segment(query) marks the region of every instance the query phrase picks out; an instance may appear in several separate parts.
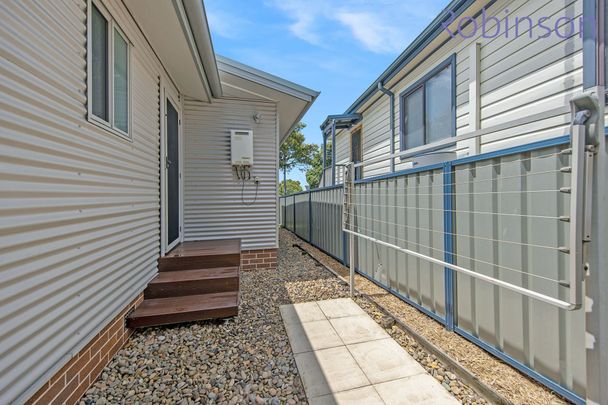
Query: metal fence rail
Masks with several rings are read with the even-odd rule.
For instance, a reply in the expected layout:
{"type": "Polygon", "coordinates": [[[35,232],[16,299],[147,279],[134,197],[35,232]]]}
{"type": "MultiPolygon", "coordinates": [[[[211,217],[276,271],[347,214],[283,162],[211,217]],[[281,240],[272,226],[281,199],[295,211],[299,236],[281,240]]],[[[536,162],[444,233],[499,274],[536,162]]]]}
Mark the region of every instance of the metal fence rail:
{"type": "Polygon", "coordinates": [[[564,311],[575,307],[570,300],[569,241],[573,175],[568,136],[555,139],[374,178],[355,181],[350,187],[337,186],[280,198],[285,210],[283,226],[345,264],[350,264],[348,235],[353,232],[353,265],[357,272],[375,282],[453,330],[574,401],[579,403],[584,392],[584,311],[564,311]],[[308,227],[296,218],[300,214],[308,221],[308,227]],[[297,200],[303,207],[294,209],[297,200]]]}

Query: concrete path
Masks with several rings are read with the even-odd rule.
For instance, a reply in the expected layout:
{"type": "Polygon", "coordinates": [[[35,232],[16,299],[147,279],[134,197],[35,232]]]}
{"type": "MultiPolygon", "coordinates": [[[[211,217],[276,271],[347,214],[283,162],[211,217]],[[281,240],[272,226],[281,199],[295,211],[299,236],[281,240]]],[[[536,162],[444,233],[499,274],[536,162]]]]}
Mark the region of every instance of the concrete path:
{"type": "Polygon", "coordinates": [[[459,403],[365,312],[355,302],[348,298],[336,299],[281,306],[280,310],[308,400],[311,405],[324,404],[455,404],[459,403]]]}

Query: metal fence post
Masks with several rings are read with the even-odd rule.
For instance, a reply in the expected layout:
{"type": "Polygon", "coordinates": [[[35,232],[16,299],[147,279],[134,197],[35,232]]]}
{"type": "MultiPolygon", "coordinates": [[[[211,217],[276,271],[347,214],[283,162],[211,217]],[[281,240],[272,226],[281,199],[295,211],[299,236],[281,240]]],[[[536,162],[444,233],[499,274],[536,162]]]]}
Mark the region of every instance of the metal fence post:
{"type": "Polygon", "coordinates": [[[343,231],[342,232],[342,264],[346,266],[346,265],[350,263],[347,260],[347,233],[343,231]]]}
{"type": "MultiPolygon", "coordinates": [[[[451,162],[445,162],[443,170],[444,213],[444,261],[454,265],[454,240],[453,236],[454,230],[454,177],[453,166],[451,162]]],[[[454,331],[454,318],[455,280],[454,271],[448,268],[444,268],[445,301],[446,323],[446,329],[450,331],[454,331]]]]}
{"type": "Polygon", "coordinates": [[[308,242],[312,244],[312,191],[309,190],[308,193],[309,197],[308,202],[309,207],[308,213],[309,217],[308,226],[309,224],[309,229],[308,242]]]}
{"type": "Polygon", "coordinates": [[[291,198],[293,198],[293,232],[295,235],[296,231],[296,197],[295,195],[291,198]]]}
{"type": "MultiPolygon", "coordinates": [[[[344,206],[344,226],[351,225],[351,231],[353,228],[353,209],[353,201],[352,194],[354,191],[354,163],[351,162],[346,173],[344,181],[345,199],[346,203],[344,206]]],[[[349,276],[350,298],[354,297],[355,289],[355,280],[354,237],[353,233],[349,233],[349,276]]]]}

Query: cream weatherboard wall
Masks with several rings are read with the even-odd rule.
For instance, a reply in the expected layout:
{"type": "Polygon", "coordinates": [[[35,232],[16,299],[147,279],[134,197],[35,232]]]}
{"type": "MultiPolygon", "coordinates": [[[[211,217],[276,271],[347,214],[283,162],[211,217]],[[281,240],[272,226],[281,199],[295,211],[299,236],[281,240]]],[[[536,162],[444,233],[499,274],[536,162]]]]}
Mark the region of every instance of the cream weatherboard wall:
{"type": "MultiPolygon", "coordinates": [[[[512,24],[509,37],[483,38],[450,38],[445,32],[384,85],[395,94],[395,130],[394,149],[399,152],[399,95],[440,63],[455,55],[456,61],[456,134],[461,135],[480,129],[486,129],[532,115],[568,106],[569,100],[582,89],[582,40],[577,33],[563,39],[554,33],[547,38],[530,38],[526,35],[515,36],[512,24]],[[470,79],[479,77],[479,97],[475,98],[475,89],[470,79]],[[473,119],[476,111],[479,118],[478,123],[473,119]]],[[[457,294],[456,327],[485,345],[564,387],[582,398],[585,394],[585,359],[584,310],[567,312],[528,300],[459,274],[456,281],[457,294]]],[[[362,114],[363,160],[386,157],[384,161],[364,167],[365,178],[389,172],[390,134],[389,97],[379,91],[355,111],[362,114]]],[[[490,152],[514,146],[558,137],[569,133],[570,114],[566,112],[560,115],[481,136],[479,152],[490,152]]],[[[498,16],[504,28],[505,9],[511,17],[529,17],[534,21],[547,16],[550,27],[561,18],[578,19],[582,16],[583,0],[497,0],[487,10],[488,16],[498,16]]],[[[416,288],[417,279],[407,280],[408,275],[420,271],[420,265],[401,258],[396,261],[390,256],[396,254],[383,247],[375,248],[367,242],[360,242],[359,269],[379,281],[387,277],[392,288],[402,280],[406,280],[398,291],[410,299],[408,289],[416,288]],[[400,275],[396,283],[390,274],[400,275]]],[[[494,263],[480,237],[480,242],[465,239],[469,231],[488,225],[474,215],[470,218],[457,220],[460,237],[456,243],[458,264],[470,268],[466,258],[476,251],[479,258],[487,263],[494,263]]],[[[528,240],[532,235],[546,245],[555,244],[560,235],[559,224],[548,232],[544,229],[539,235],[537,226],[520,225],[521,217],[511,224],[502,218],[501,236],[515,235],[512,240],[528,240]]],[[[510,266],[512,261],[528,260],[525,266],[533,271],[549,272],[565,267],[561,258],[548,260],[543,255],[532,258],[528,251],[513,252],[511,245],[501,249],[500,263],[510,266]]],[[[520,157],[554,155],[560,148],[553,147],[522,155],[492,160],[492,165],[500,165],[500,174],[521,173],[522,167],[516,163],[520,157]]],[[[376,188],[372,193],[382,205],[385,197],[383,188],[403,188],[399,178],[360,184],[361,188],[376,188]]],[[[337,133],[336,163],[347,163],[350,159],[350,130],[337,133]]],[[[537,200],[528,197],[527,204],[546,214],[557,212],[565,205],[561,199],[537,200]]],[[[376,232],[386,224],[395,223],[391,209],[374,213],[377,225],[364,225],[376,232]]],[[[559,178],[538,177],[525,183],[534,191],[544,184],[559,189],[559,178]]],[[[533,163],[536,169],[553,170],[562,166],[561,162],[545,158],[533,163]]],[[[455,189],[467,179],[471,166],[460,166],[456,171],[455,189]]],[[[458,215],[469,212],[471,203],[460,198],[458,215]]],[[[469,153],[467,141],[453,147],[460,156],[469,153]]],[[[437,313],[431,302],[427,303],[414,297],[416,302],[437,313]]],[[[519,201],[511,203],[518,213],[524,209],[519,201]]],[[[411,174],[420,184],[425,180],[422,174],[411,174]]],[[[472,4],[472,8],[489,3],[480,1],[472,4]]],[[[396,170],[406,169],[405,164],[396,164],[396,170]]],[[[480,164],[476,176],[484,176],[480,164]]],[[[428,278],[432,273],[422,271],[421,275],[428,278]]],[[[408,214],[426,212],[409,209],[408,214]]],[[[483,208],[485,199],[476,202],[483,208]]],[[[475,20],[480,27],[481,16],[475,20]]]]}
{"type": "Polygon", "coordinates": [[[247,250],[277,247],[277,152],[278,144],[276,103],[270,102],[224,98],[216,100],[211,104],[188,100],[184,101],[184,139],[185,143],[184,182],[184,240],[195,240],[233,238],[242,238],[242,248],[247,250]],[[230,129],[252,130],[254,139],[254,163],[251,177],[259,176],[260,182],[256,198],[255,186],[251,180],[244,184],[237,178],[231,165],[230,148],[230,129]],[[262,115],[258,123],[254,122],[253,117],[256,112],[262,115]]]}
{"type": "Polygon", "coordinates": [[[1,121],[0,143],[0,315],[0,403],[23,402],[74,355],[126,305],[139,294],[156,271],[160,242],[159,150],[160,140],[159,86],[163,69],[121,1],[105,1],[107,8],[131,42],[132,140],[126,140],[86,121],[86,59],[87,1],[55,1],[37,2],[3,1],[0,52],[1,121]]]}
{"type": "MultiPolygon", "coordinates": [[[[450,39],[447,33],[442,34],[446,41],[434,52],[422,51],[429,55],[415,59],[384,86],[395,92],[395,122],[396,126],[395,151],[399,151],[399,94],[451,55],[456,54],[456,118],[457,136],[472,131],[470,109],[479,104],[479,128],[486,128],[565,105],[576,92],[582,91],[582,39],[576,32],[567,38],[562,38],[554,33],[547,38],[529,38],[527,34],[514,35],[515,26],[511,23],[509,39],[502,35],[495,38],[482,38],[480,29],[477,36],[466,39],[459,36],[450,39]],[[476,43],[480,44],[478,67],[480,94],[479,100],[469,100],[469,85],[474,61],[470,59],[471,48],[476,43]]],[[[528,17],[535,21],[542,17],[548,17],[546,25],[553,26],[559,18],[565,17],[577,20],[582,14],[583,0],[552,1],[548,0],[498,0],[487,9],[487,16],[498,16],[504,28],[505,9],[509,11],[511,21],[517,16],[528,17]]],[[[356,112],[362,113],[363,159],[367,160],[388,155],[390,151],[389,97],[378,92],[356,112]]],[[[481,140],[481,153],[567,134],[569,130],[569,113],[483,136],[481,140]]],[[[337,134],[336,163],[345,163],[350,160],[350,132],[343,130],[337,134]]],[[[368,177],[386,173],[390,170],[389,159],[366,167],[364,175],[368,177]]],[[[468,153],[468,148],[460,144],[457,149],[460,155],[468,153]]],[[[404,165],[397,164],[396,169],[405,169],[404,165]]],[[[476,20],[481,27],[481,15],[476,20]]]]}

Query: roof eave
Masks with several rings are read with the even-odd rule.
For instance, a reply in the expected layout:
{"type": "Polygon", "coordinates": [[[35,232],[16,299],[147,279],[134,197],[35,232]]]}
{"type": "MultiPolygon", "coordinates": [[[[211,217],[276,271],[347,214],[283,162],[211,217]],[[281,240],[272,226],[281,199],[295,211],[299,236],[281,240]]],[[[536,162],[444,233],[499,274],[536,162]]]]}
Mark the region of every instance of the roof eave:
{"type": "Polygon", "coordinates": [[[322,131],[325,131],[328,126],[334,121],[337,123],[336,129],[348,128],[356,124],[362,120],[362,115],[357,113],[350,113],[348,114],[344,114],[328,115],[320,127],[322,131]]]}
{"type": "Polygon", "coordinates": [[[220,55],[216,55],[219,69],[224,72],[240,77],[244,79],[296,98],[305,102],[305,106],[300,112],[294,121],[288,126],[289,130],[279,134],[279,142],[282,143],[298,124],[320,94],[319,92],[268,73],[220,55]]]}
{"type": "Polygon", "coordinates": [[[212,96],[218,98],[222,96],[222,90],[220,78],[210,33],[204,5],[202,0],[174,0],[174,2],[181,1],[188,21],[203,68],[212,96]]]}
{"type": "Polygon", "coordinates": [[[216,56],[220,69],[224,71],[238,76],[280,92],[287,94],[305,101],[313,101],[319,96],[320,92],[308,88],[260,70],[254,68],[218,54],[216,56]]]}

